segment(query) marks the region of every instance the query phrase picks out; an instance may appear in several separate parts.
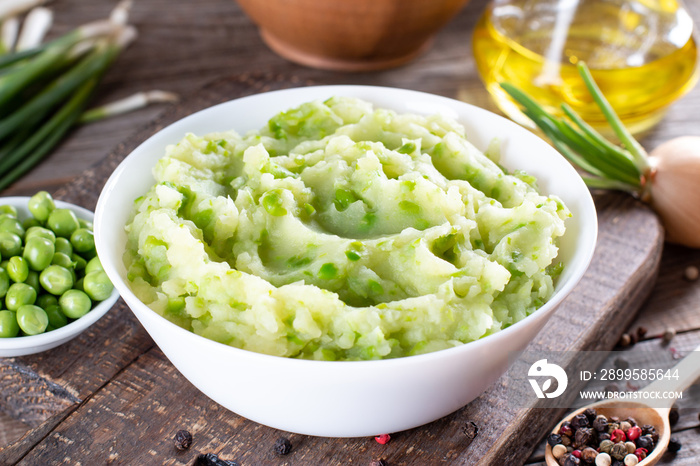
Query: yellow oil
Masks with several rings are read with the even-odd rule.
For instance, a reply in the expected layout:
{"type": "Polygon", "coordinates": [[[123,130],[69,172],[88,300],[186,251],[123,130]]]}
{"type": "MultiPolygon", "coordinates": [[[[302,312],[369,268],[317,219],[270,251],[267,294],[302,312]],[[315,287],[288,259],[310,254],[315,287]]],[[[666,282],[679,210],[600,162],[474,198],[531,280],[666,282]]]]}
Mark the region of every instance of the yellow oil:
{"type": "MultiPolygon", "coordinates": [[[[555,114],[561,114],[560,104],[566,102],[592,125],[601,128],[606,126],[604,118],[590,96],[574,65],[580,60],[585,60],[602,91],[627,127],[634,133],[640,133],[655,125],[664,115],[669,105],[692,88],[698,79],[697,64],[697,46],[692,36],[692,22],[684,10],[679,14],[661,10],[675,6],[675,0],[662,1],[644,0],[658,8],[659,19],[649,25],[649,14],[622,7],[623,1],[597,0],[584,0],[568,26],[566,38],[553,48],[553,23],[535,18],[527,25],[518,24],[523,15],[496,17],[493,9],[487,9],[475,29],[473,40],[474,56],[480,75],[499,108],[516,121],[526,122],[516,105],[499,86],[499,82],[510,82],[534,97],[537,101],[555,114]],[[664,24],[670,19],[679,22],[674,29],[664,24]]],[[[531,0],[511,1],[511,7],[527,9],[531,0]]]]}

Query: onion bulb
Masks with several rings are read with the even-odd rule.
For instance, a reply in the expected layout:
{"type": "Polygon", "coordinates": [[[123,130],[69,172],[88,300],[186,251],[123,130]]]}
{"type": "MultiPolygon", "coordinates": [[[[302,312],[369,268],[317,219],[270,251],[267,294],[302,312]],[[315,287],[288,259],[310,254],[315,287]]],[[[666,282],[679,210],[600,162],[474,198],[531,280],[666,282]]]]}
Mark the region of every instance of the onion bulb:
{"type": "Polygon", "coordinates": [[[700,248],[700,136],[685,136],[670,140],[660,145],[649,154],[650,204],[660,217],[666,230],[666,239],[671,242],[695,248],[700,248]]]}

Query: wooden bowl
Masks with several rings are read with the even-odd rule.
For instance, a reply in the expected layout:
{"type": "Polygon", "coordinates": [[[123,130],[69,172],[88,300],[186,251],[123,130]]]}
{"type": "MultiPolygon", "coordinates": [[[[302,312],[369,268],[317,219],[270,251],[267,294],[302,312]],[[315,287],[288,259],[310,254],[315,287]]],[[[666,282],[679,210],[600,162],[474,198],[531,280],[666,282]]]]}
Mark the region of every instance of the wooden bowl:
{"type": "Polygon", "coordinates": [[[469,0],[237,0],[243,9],[260,28],[261,36],[268,46],[284,58],[311,67],[334,70],[351,71],[368,71],[398,66],[414,58],[429,47],[436,32],[444,26],[469,0]]]}

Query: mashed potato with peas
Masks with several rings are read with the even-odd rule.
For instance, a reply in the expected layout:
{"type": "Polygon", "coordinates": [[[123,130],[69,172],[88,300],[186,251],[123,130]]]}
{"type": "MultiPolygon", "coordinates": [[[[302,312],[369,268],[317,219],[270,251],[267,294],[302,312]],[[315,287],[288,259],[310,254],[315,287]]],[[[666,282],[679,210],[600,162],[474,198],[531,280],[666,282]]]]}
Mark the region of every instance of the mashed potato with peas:
{"type": "Polygon", "coordinates": [[[184,328],[227,345],[278,356],[328,360],[351,360],[401,357],[453,347],[492,334],[526,317],[550,298],[561,265],[556,262],[558,237],[563,236],[569,211],[557,197],[539,194],[534,178],[518,171],[509,173],[474,147],[458,123],[444,117],[394,113],[353,98],[332,98],[324,102],[311,102],[274,116],[263,129],[241,136],[232,131],[201,136],[190,134],[168,150],[153,170],[156,184],[136,202],[132,219],[127,226],[128,244],[124,259],[133,292],[155,311],[184,328]]]}

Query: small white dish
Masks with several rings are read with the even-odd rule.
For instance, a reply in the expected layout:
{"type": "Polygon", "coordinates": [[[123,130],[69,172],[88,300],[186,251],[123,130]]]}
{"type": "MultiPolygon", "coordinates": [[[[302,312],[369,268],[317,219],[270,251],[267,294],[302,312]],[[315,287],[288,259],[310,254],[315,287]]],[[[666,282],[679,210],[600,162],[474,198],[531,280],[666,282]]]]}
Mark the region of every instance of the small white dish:
{"type": "Polygon", "coordinates": [[[95,216],[95,233],[97,249],[106,272],[138,319],[168,358],[187,379],[209,397],[230,410],[259,423],[292,432],[329,437],[361,437],[405,430],[436,420],[460,408],[477,397],[506,370],[513,353],[524,349],[582,277],[592,258],[597,236],[597,216],[590,192],[572,166],[546,142],[514,123],[490,112],[456,100],[409,90],[362,86],[320,86],[284,90],[255,95],[220,104],[189,116],[161,130],[138,147],[119,165],[106,184],[99,199],[95,216]],[[566,265],[551,299],[532,315],[502,331],[458,347],[421,355],[387,360],[336,362],[290,359],[255,353],[224,345],[189,332],[163,318],[139,300],[130,289],[122,259],[126,243],[125,226],[132,211],[134,199],[144,194],[154,183],[152,169],[165,152],[166,145],[177,143],[189,132],[200,135],[233,129],[240,133],[259,128],[277,113],[308,101],[328,99],[333,96],[353,96],[401,113],[445,114],[464,124],[469,140],[483,151],[494,138],[501,140],[501,163],[509,169],[521,169],[537,177],[542,192],[559,195],[574,215],[567,222],[567,231],[560,244],[560,258],[566,265]]]}
{"type": "MultiPolygon", "coordinates": [[[[84,316],[58,329],[32,336],[22,336],[10,338],[0,338],[0,357],[13,357],[39,353],[56,347],[76,337],[108,312],[120,296],[116,286],[109,298],[99,303],[84,316]]],[[[2,197],[0,201],[0,205],[11,205],[17,208],[20,220],[30,216],[27,206],[30,197],[2,197]]],[[[93,222],[94,214],[87,209],[63,201],[55,200],[56,208],[67,208],[73,211],[78,218],[93,222]]]]}

